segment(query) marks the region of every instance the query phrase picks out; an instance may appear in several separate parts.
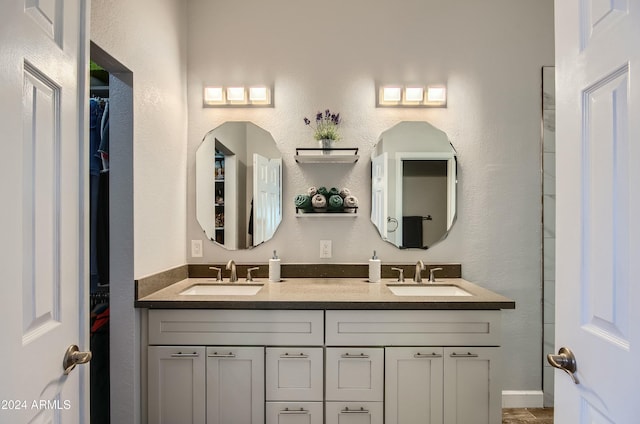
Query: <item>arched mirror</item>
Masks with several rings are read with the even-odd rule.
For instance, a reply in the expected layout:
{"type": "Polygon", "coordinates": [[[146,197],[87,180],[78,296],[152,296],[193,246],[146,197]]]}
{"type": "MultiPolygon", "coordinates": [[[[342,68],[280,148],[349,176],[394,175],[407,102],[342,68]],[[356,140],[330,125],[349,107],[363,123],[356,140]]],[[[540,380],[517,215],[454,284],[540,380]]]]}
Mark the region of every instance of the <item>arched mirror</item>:
{"type": "Polygon", "coordinates": [[[249,249],[271,239],[282,219],[282,157],[271,134],[253,123],[247,122],[226,122],[206,134],[196,153],[196,206],[197,220],[209,239],[229,250],[249,249]]]}
{"type": "Polygon", "coordinates": [[[456,195],[457,173],[456,152],[445,133],[426,122],[402,122],[382,133],[372,155],[372,205],[371,220],[377,228],[382,238],[400,248],[411,248],[428,249],[446,237],[455,220],[456,214],[456,195]]]}

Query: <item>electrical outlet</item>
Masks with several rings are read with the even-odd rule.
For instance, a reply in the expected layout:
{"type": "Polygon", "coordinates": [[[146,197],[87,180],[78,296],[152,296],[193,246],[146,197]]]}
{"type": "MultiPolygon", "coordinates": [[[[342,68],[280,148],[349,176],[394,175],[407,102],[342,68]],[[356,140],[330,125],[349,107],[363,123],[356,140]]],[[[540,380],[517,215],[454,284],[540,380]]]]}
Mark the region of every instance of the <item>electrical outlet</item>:
{"type": "Polygon", "coordinates": [[[331,258],[332,256],[332,241],[330,240],[320,240],[320,258],[331,258]]]}
{"type": "Polygon", "coordinates": [[[194,257],[203,257],[203,241],[201,240],[191,240],[191,256],[194,257]]]}

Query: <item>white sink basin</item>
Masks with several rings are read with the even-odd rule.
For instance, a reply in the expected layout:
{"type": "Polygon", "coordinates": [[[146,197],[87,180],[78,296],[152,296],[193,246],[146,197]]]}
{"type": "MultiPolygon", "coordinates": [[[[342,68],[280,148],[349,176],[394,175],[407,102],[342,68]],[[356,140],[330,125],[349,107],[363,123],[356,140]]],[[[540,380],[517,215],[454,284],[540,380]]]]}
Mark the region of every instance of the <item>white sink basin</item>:
{"type": "Polygon", "coordinates": [[[235,295],[246,296],[255,295],[264,286],[261,284],[228,284],[230,285],[222,284],[198,284],[190,287],[179,294],[182,295],[207,295],[230,296],[237,296],[235,295]]]}
{"type": "Polygon", "coordinates": [[[386,285],[392,293],[397,296],[472,296],[472,294],[463,289],[453,285],[386,285]]]}

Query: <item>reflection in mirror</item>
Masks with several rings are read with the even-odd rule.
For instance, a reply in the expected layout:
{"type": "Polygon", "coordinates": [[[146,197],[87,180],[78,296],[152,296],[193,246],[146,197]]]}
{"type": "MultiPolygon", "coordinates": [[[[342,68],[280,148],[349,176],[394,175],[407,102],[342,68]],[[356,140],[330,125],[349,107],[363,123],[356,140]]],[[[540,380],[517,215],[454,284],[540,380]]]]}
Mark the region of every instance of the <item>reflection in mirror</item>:
{"type": "Polygon", "coordinates": [[[209,239],[230,250],[247,249],[265,242],[272,237],[281,221],[282,215],[282,158],[274,140],[270,133],[250,122],[227,122],[206,134],[196,153],[196,212],[198,222],[209,239]]]}
{"type": "Polygon", "coordinates": [[[446,237],[455,220],[456,212],[456,190],[457,178],[456,153],[445,133],[426,122],[402,122],[382,133],[372,155],[372,207],[371,218],[382,238],[400,248],[416,248],[427,249],[446,237]]]}

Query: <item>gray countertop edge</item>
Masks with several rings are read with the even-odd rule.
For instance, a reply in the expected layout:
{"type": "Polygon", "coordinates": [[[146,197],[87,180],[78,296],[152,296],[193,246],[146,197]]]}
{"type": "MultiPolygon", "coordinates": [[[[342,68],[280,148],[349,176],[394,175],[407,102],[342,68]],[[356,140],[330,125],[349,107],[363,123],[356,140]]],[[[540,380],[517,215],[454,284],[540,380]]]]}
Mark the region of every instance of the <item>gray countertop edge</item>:
{"type": "Polygon", "coordinates": [[[215,301],[182,301],[178,300],[154,301],[146,301],[140,300],[135,302],[135,307],[146,309],[247,309],[270,310],[278,309],[295,310],[492,310],[515,309],[515,301],[491,302],[464,302],[443,300],[426,302],[418,301],[400,301],[396,302],[384,301],[380,302],[370,301],[355,302],[351,301],[232,301],[225,300],[215,301]]]}

